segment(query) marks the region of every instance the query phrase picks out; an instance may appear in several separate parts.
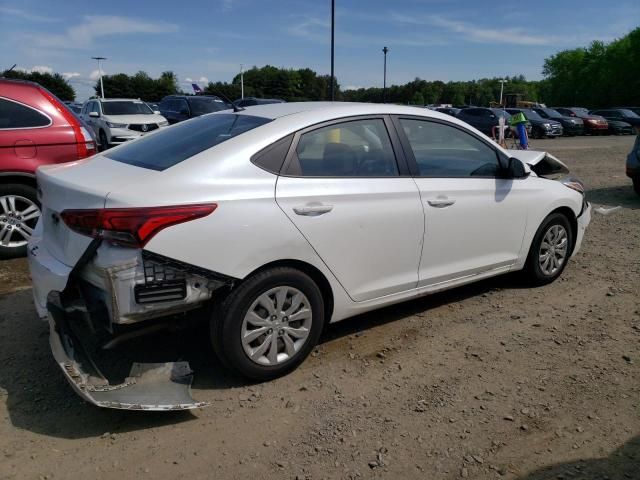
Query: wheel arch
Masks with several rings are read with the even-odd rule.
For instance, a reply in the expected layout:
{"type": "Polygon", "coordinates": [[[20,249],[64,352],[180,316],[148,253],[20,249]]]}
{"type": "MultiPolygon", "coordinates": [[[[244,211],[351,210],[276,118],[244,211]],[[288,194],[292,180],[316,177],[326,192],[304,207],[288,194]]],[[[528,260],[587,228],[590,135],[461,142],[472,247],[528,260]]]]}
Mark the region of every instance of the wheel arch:
{"type": "Polygon", "coordinates": [[[0,184],[20,184],[32,187],[37,188],[36,178],[33,174],[23,173],[4,172],[0,174],[0,184]]]}
{"type": "Polygon", "coordinates": [[[262,271],[277,267],[287,267],[299,270],[308,275],[319,287],[323,298],[325,309],[325,324],[328,324],[333,314],[334,306],[334,295],[330,283],[324,274],[316,267],[306,262],[299,260],[287,259],[283,259],[270,262],[254,270],[244,278],[248,278],[262,271]]]}

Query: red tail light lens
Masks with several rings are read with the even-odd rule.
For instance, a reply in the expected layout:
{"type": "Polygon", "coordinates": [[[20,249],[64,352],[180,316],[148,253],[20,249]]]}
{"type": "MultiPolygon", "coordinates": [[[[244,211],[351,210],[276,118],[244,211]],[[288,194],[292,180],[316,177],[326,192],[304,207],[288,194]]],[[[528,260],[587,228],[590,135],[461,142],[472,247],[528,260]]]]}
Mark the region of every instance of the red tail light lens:
{"type": "Polygon", "coordinates": [[[136,248],[142,248],[158,232],[167,227],[204,217],[210,214],[217,208],[217,203],[193,205],[135,208],[94,209],[66,210],[61,213],[61,217],[67,226],[78,233],[95,238],[100,238],[121,246],[136,248]]]}

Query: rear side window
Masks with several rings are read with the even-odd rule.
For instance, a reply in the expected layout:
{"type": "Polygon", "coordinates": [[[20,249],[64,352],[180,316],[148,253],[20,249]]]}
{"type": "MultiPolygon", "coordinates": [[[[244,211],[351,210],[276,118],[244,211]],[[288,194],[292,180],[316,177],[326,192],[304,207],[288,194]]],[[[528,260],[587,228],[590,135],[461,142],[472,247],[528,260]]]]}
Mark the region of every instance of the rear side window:
{"type": "Polygon", "coordinates": [[[499,165],[496,152],[491,147],[472,135],[452,126],[427,121],[408,119],[399,119],[413,152],[418,168],[420,177],[495,177],[499,170],[499,165]]]}
{"type": "Polygon", "coordinates": [[[327,177],[386,177],[399,175],[396,159],[386,127],[382,119],[366,119],[333,124],[301,135],[287,173],[296,176],[327,177]]]}
{"type": "Polygon", "coordinates": [[[6,99],[0,97],[0,129],[40,128],[48,126],[52,123],[49,117],[32,108],[20,103],[6,99]]]}
{"type": "Polygon", "coordinates": [[[104,155],[113,160],[128,164],[160,171],[167,169],[189,158],[229,139],[267,123],[272,119],[245,115],[229,114],[216,114],[199,117],[153,133],[131,142],[111,151],[107,151],[104,155]]]}

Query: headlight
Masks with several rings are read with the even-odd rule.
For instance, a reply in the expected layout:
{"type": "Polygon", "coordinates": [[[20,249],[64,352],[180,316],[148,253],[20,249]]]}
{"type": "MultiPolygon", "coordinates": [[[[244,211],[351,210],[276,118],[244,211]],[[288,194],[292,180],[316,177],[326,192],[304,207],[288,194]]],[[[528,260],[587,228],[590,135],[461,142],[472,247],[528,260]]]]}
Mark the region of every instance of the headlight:
{"type": "Polygon", "coordinates": [[[119,123],[106,122],[107,126],[111,128],[126,128],[127,126],[127,124],[119,123]]]}
{"type": "Polygon", "coordinates": [[[578,179],[574,177],[566,177],[560,180],[560,182],[567,187],[572,189],[578,192],[584,196],[585,192],[585,187],[583,183],[578,179]]]}
{"type": "Polygon", "coordinates": [[[546,129],[551,129],[551,124],[549,123],[544,123],[543,126],[546,129]]]}
{"type": "Polygon", "coordinates": [[[164,126],[168,126],[169,124],[169,122],[167,121],[162,121],[157,124],[161,127],[164,126]]]}

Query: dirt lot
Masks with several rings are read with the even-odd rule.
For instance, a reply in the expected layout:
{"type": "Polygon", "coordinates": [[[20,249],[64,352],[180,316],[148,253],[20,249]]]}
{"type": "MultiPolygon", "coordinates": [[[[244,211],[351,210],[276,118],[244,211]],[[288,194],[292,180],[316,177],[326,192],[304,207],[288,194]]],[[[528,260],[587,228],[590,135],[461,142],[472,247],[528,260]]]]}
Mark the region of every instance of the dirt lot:
{"type": "Polygon", "coordinates": [[[534,145],[558,154],[587,185],[593,204],[624,207],[610,216],[595,215],[582,249],[557,283],[538,289],[523,288],[514,277],[502,277],[359,317],[330,327],[317,351],[296,372],[272,383],[252,385],[225,373],[213,359],[199,330],[149,339],[138,347],[177,349],[195,368],[194,398],[212,402],[211,407],[189,413],[158,414],[100,410],[82,402],[73,393],[50,356],[46,325],[35,318],[24,260],[0,263],[0,478],[226,478],[398,478],[613,479],[640,479],[640,203],[624,174],[624,159],[632,144],[632,137],[539,140],[534,145]]]}

